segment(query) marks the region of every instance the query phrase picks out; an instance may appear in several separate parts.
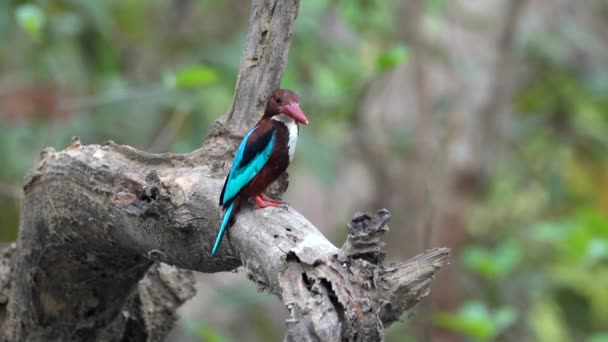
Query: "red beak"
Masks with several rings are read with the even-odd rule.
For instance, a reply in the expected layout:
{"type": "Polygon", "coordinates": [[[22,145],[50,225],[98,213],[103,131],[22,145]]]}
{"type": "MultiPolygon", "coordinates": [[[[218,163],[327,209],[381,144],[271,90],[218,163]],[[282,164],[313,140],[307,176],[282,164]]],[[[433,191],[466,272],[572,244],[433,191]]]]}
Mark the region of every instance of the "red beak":
{"type": "Polygon", "coordinates": [[[304,114],[300,108],[297,102],[292,102],[287,104],[280,107],[282,113],[292,118],[298,122],[304,124],[304,125],[308,125],[308,121],[304,114]]]}

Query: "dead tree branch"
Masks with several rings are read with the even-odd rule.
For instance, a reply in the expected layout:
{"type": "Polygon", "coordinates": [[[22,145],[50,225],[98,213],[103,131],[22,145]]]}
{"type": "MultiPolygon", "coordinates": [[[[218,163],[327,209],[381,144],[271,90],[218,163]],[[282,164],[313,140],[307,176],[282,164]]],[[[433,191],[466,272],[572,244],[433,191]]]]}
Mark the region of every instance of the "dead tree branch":
{"type": "Polygon", "coordinates": [[[176,308],[195,293],[190,270],[205,272],[231,271],[243,264],[258,287],[278,296],[289,309],[286,339],[290,341],[382,341],[384,326],[393,322],[428,293],[433,275],[446,261],[449,250],[434,249],[405,262],[385,262],[380,237],[387,231],[388,211],[381,210],[374,217],[357,213],[348,226],[348,240],[342,248],[335,247],[309,222],[293,209],[241,210],[216,258],[209,255],[220,222],[221,212],[216,202],[239,136],[259,115],[264,98],[279,85],[298,8],[298,0],[279,1],[254,0],[248,39],[243,57],[233,105],[223,122],[218,121],[201,148],[189,154],[150,154],[110,142],[103,145],[82,145],[77,137],[62,152],[46,148],[37,167],[30,171],[24,186],[25,193],[17,245],[0,255],[0,308],[3,339],[13,341],[64,341],[101,340],[158,341],[164,338],[174,322],[176,308]]]}

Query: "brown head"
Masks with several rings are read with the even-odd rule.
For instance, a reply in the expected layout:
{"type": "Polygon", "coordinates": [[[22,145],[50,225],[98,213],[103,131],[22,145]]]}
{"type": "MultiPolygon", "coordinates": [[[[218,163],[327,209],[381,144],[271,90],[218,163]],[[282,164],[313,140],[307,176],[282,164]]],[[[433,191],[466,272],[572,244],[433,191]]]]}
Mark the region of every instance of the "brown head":
{"type": "Polygon", "coordinates": [[[301,109],[299,108],[300,99],[298,95],[292,91],[284,89],[277,89],[268,98],[263,118],[270,118],[276,115],[283,114],[292,118],[297,122],[307,125],[308,121],[301,109]]]}

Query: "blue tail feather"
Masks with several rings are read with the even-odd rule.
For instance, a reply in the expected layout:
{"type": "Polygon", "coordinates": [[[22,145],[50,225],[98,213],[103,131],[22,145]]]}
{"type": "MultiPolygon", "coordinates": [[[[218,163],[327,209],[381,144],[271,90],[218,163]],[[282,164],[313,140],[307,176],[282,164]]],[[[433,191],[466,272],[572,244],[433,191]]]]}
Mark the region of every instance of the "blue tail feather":
{"type": "Polygon", "coordinates": [[[225,214],[219,231],[214,244],[211,254],[213,257],[216,253],[222,240],[223,236],[231,218],[233,209],[235,202],[233,201],[229,206],[225,214]]]}

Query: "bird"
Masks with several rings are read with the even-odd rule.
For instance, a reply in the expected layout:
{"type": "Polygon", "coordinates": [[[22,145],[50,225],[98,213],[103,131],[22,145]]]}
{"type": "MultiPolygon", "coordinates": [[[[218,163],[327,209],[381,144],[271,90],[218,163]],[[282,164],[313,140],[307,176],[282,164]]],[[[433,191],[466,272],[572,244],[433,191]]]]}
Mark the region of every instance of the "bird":
{"type": "Polygon", "coordinates": [[[269,197],[264,193],[267,187],[281,175],[288,167],[294,156],[299,130],[299,124],[308,125],[308,120],[300,107],[300,98],[295,92],[285,89],[277,89],[268,98],[263,116],[258,122],[245,136],[241,142],[235,154],[231,168],[226,178],[220,195],[219,204],[225,212],[218,234],[211,252],[211,257],[216,254],[226,229],[233,223],[233,219],[243,203],[253,198],[257,204],[256,209],[260,209],[268,207],[282,207],[284,203],[269,197]]]}

